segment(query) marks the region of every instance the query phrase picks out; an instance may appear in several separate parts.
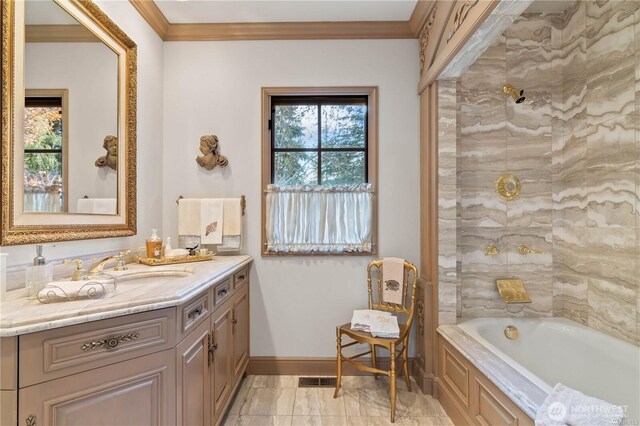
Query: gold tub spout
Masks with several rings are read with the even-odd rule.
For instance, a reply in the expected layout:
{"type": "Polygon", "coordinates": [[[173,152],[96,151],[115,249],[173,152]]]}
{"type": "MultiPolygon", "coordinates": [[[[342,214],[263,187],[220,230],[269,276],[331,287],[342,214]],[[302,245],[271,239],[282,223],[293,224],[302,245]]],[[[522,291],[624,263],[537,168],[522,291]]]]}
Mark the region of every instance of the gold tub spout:
{"type": "Polygon", "coordinates": [[[522,280],[516,279],[500,279],[496,281],[498,289],[500,295],[505,302],[509,304],[512,303],[531,303],[531,300],[527,293],[522,280]]]}

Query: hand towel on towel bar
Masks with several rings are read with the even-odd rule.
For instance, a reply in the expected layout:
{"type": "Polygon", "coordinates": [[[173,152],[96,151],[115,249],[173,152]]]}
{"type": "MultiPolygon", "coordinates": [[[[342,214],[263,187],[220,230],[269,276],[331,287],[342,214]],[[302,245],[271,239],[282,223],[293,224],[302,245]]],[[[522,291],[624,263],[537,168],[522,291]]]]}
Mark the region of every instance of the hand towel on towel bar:
{"type": "Polygon", "coordinates": [[[223,209],[224,215],[224,219],[222,235],[222,244],[217,247],[217,251],[235,251],[240,250],[241,246],[242,222],[242,217],[240,199],[238,198],[227,198],[223,199],[224,205],[223,209]]]}
{"type": "Polygon", "coordinates": [[[399,258],[391,257],[387,258],[383,258],[383,265],[382,269],[384,286],[383,284],[383,301],[389,303],[397,304],[399,305],[403,304],[404,268],[404,260],[399,258]]]}
{"type": "Polygon", "coordinates": [[[181,236],[200,237],[201,199],[179,199],[178,216],[178,235],[181,236]]]}
{"type": "Polygon", "coordinates": [[[201,244],[221,244],[222,242],[224,214],[224,204],[222,199],[202,199],[200,207],[200,228],[201,244]]]}

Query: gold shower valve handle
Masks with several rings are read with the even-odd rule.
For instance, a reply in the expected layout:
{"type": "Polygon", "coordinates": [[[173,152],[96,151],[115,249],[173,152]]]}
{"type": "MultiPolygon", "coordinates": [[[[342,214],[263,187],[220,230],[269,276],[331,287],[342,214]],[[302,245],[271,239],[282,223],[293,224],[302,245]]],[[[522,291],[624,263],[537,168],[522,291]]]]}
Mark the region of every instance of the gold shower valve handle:
{"type": "Polygon", "coordinates": [[[496,246],[491,244],[486,247],[484,255],[487,256],[494,256],[499,254],[500,252],[500,250],[496,246]]]}
{"type": "Polygon", "coordinates": [[[525,245],[520,245],[518,248],[518,253],[522,255],[533,254],[544,254],[544,251],[540,250],[535,250],[530,248],[525,245]]]}

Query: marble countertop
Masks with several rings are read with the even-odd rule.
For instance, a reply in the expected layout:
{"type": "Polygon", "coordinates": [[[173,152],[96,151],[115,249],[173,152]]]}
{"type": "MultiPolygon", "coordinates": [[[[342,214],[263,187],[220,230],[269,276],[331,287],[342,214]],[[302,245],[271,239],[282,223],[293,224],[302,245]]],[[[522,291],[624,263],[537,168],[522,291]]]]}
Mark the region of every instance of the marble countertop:
{"type": "Polygon", "coordinates": [[[456,325],[442,325],[437,328],[438,333],[452,345],[468,360],[475,366],[519,407],[530,417],[534,419],[537,411],[548,394],[528,379],[456,325]]]}
{"type": "MultiPolygon", "coordinates": [[[[146,271],[179,270],[191,272],[189,276],[163,276],[118,282],[116,290],[99,299],[84,299],[44,304],[36,300],[27,300],[25,288],[7,293],[7,297],[0,305],[0,337],[13,336],[135,313],[175,306],[183,303],[252,262],[251,256],[217,256],[210,261],[151,267],[139,264],[128,264],[129,269],[128,273],[133,273],[146,271]]],[[[105,270],[107,274],[113,271],[105,270]]]]}

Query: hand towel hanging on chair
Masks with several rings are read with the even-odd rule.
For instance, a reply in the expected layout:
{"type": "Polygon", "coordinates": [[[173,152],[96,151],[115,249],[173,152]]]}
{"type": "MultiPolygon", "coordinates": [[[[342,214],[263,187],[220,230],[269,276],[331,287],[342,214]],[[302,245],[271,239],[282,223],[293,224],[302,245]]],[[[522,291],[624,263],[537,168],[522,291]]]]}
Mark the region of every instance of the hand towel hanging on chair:
{"type": "Polygon", "coordinates": [[[404,282],[404,259],[390,257],[383,259],[383,265],[382,269],[383,277],[383,301],[387,303],[391,303],[400,305],[403,304],[404,282]]]}

